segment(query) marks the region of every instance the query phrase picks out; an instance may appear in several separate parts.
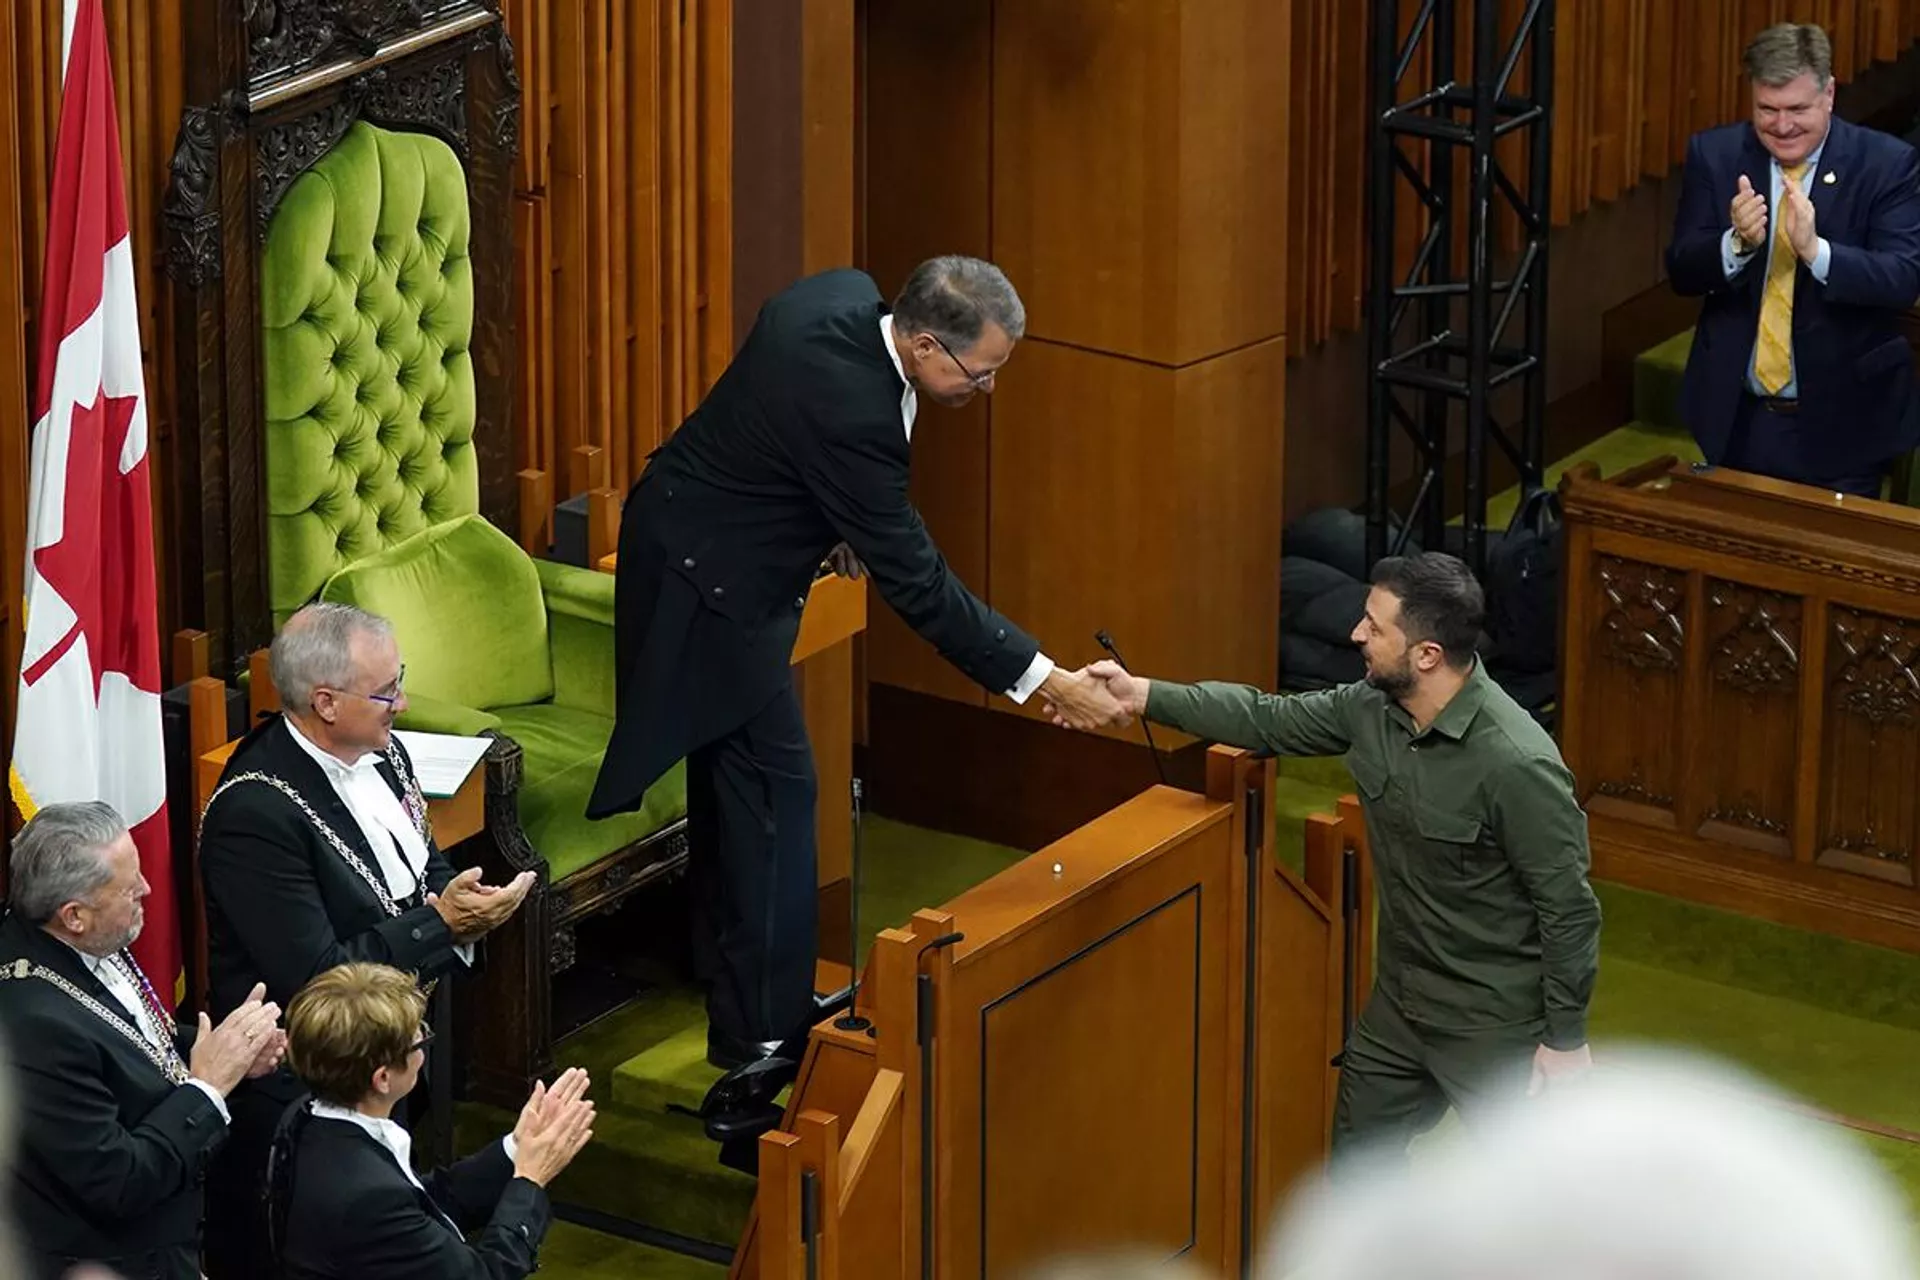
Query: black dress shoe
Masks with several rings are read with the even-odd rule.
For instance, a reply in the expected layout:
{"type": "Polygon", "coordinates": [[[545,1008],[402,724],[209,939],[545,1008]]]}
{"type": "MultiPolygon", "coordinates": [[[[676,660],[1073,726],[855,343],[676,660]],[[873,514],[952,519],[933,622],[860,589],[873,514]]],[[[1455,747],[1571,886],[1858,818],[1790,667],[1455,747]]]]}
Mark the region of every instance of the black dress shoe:
{"type": "Polygon", "coordinates": [[[750,1142],[779,1123],[783,1112],[774,1099],[797,1077],[799,1064],[795,1058],[768,1056],[743,1065],[728,1072],[712,1086],[702,1102],[700,1113],[707,1136],[713,1141],[724,1143],[750,1142]]]}

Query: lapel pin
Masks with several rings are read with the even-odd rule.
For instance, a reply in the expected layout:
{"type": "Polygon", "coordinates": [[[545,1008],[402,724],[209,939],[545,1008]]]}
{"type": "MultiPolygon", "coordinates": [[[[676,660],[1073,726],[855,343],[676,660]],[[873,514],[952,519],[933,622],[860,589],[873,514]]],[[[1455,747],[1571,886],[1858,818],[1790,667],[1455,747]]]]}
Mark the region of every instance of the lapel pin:
{"type": "Polygon", "coordinates": [[[1822,182],[1828,185],[1833,185],[1836,181],[1836,175],[1834,171],[1828,170],[1822,177],[1822,182]]]}

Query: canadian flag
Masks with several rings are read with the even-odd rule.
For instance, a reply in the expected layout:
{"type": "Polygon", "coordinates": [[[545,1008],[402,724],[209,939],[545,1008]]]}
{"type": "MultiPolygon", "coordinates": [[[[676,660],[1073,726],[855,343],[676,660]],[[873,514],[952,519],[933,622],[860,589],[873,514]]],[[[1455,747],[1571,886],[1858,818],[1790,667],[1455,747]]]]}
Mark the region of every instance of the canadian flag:
{"type": "Polygon", "coordinates": [[[102,0],[67,0],[68,53],[53,172],[34,396],[25,583],[26,628],[9,784],[16,805],[27,818],[48,803],[99,799],[111,804],[131,828],[151,892],[134,954],[169,1007],[182,959],[166,813],[156,581],[150,503],[148,422],[121,149],[102,0]]]}

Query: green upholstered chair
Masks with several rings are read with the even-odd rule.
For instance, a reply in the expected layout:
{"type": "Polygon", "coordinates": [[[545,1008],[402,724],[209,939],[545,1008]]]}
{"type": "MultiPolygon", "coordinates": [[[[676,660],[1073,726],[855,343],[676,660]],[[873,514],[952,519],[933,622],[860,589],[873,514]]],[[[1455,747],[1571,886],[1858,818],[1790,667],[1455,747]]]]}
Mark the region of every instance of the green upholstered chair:
{"type": "Polygon", "coordinates": [[[613,578],[607,574],[534,559],[480,515],[476,459],[472,265],[468,257],[468,188],[458,156],[442,141],[422,134],[388,132],[361,121],[291,186],[271,220],[260,266],[268,589],[275,626],[314,598],[352,603],[392,619],[407,669],[404,727],[498,738],[488,757],[487,835],[477,856],[492,880],[535,868],[540,883],[511,923],[490,938],[476,1017],[458,1028],[472,1094],[516,1106],[552,1059],[551,980],[573,960],[573,925],[685,862],[685,780],[678,769],[654,787],[641,812],[598,824],[584,819],[586,800],[613,727],[613,578]]]}

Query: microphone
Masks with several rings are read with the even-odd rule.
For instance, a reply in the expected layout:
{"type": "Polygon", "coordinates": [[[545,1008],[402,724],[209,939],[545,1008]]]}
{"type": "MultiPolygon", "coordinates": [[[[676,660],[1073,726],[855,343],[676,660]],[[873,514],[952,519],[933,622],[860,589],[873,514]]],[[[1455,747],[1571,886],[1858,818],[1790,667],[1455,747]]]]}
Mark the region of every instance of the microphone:
{"type": "Polygon", "coordinates": [[[872,1032],[873,1024],[858,1012],[857,1003],[859,988],[859,900],[861,884],[861,874],[863,787],[862,778],[851,778],[852,836],[850,879],[850,926],[849,937],[851,978],[846,1012],[834,1023],[839,1030],[872,1032]]]}
{"type": "MultiPolygon", "coordinates": [[[[1162,785],[1170,785],[1147,718],[1143,713],[1140,720],[1157,774],[1162,785]]],[[[1118,651],[1109,632],[1103,629],[1095,632],[1096,643],[1123,669],[1130,670],[1118,651]]]]}

